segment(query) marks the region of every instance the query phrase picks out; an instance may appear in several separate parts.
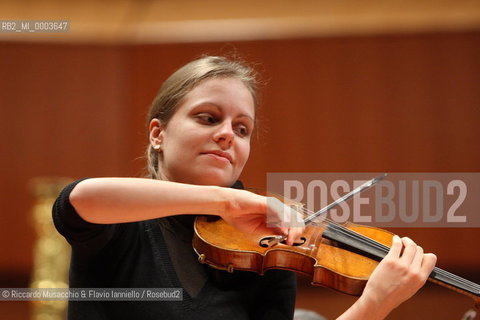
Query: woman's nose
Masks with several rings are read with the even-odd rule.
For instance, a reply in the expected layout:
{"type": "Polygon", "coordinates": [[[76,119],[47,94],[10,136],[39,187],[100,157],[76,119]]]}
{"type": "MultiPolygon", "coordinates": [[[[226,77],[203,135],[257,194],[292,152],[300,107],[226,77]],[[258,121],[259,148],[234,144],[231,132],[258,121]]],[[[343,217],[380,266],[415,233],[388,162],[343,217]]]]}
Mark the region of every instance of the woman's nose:
{"type": "Polygon", "coordinates": [[[234,140],[234,132],[232,127],[230,123],[225,123],[216,128],[219,129],[215,132],[214,137],[215,142],[220,143],[221,147],[225,149],[231,146],[234,140]]]}

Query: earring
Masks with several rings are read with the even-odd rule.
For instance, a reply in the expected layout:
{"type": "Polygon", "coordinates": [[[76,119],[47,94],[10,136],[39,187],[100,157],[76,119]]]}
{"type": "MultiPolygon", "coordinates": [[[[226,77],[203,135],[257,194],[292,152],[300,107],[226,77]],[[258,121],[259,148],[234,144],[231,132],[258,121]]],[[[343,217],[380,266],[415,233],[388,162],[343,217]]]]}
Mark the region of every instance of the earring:
{"type": "Polygon", "coordinates": [[[161,147],[161,146],[159,143],[158,145],[154,145],[153,148],[154,150],[159,151],[161,147]]]}

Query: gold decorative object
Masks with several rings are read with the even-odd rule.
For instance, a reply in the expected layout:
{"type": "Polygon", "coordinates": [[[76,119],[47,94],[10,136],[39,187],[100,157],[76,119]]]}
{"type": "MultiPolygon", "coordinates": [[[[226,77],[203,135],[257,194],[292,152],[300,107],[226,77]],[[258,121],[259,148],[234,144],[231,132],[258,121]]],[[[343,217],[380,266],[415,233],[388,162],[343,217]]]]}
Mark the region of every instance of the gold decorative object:
{"type": "MultiPolygon", "coordinates": [[[[33,253],[34,257],[30,288],[68,288],[68,272],[70,261],[70,246],[62,236],[55,229],[52,219],[52,207],[56,198],[65,185],[72,181],[66,178],[47,177],[43,178],[36,178],[30,181],[30,186],[35,199],[32,215],[36,236],[33,253]]],[[[63,301],[32,301],[32,309],[31,318],[35,320],[58,320],[66,318],[67,300],[63,301]]]]}

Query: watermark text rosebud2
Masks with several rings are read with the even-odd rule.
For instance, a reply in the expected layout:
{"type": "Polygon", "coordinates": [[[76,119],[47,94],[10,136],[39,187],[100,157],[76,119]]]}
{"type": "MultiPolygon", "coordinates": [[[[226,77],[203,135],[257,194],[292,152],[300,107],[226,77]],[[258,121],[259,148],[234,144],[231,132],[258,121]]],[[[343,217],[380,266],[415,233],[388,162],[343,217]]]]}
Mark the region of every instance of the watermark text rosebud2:
{"type": "MultiPolygon", "coordinates": [[[[369,189],[356,194],[348,201],[342,202],[317,219],[316,223],[327,219],[340,223],[348,221],[355,223],[373,225],[381,227],[480,227],[480,216],[475,213],[480,204],[480,173],[389,173],[387,177],[369,189]]],[[[305,217],[318,211],[373,178],[380,173],[269,173],[267,177],[267,188],[269,192],[280,194],[292,201],[303,203],[305,217]]]]}
{"type": "Polygon", "coordinates": [[[285,203],[281,201],[275,197],[267,197],[267,226],[271,228],[275,228],[282,227],[280,228],[300,227],[304,226],[302,213],[302,206],[299,206],[299,204],[293,204],[285,203]]]}

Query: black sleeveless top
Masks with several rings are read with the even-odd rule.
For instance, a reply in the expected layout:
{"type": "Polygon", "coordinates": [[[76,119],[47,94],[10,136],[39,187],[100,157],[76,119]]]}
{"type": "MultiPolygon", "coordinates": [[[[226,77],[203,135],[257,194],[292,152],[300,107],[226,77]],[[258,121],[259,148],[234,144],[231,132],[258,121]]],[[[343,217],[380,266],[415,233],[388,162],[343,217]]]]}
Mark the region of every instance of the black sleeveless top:
{"type": "MultiPolygon", "coordinates": [[[[194,216],[175,216],[138,222],[115,224],[94,224],[81,219],[69,201],[69,194],[80,180],[67,186],[60,194],[53,207],[53,218],[56,228],[72,246],[72,253],[69,279],[71,288],[183,288],[183,301],[70,301],[68,308],[68,319],[143,319],[220,319],[292,319],[295,302],[296,282],[295,273],[281,270],[269,270],[262,276],[252,272],[236,271],[232,274],[214,269],[199,263],[192,247],[193,227],[194,216]]],[[[232,187],[242,187],[240,182],[232,187]]]]}

